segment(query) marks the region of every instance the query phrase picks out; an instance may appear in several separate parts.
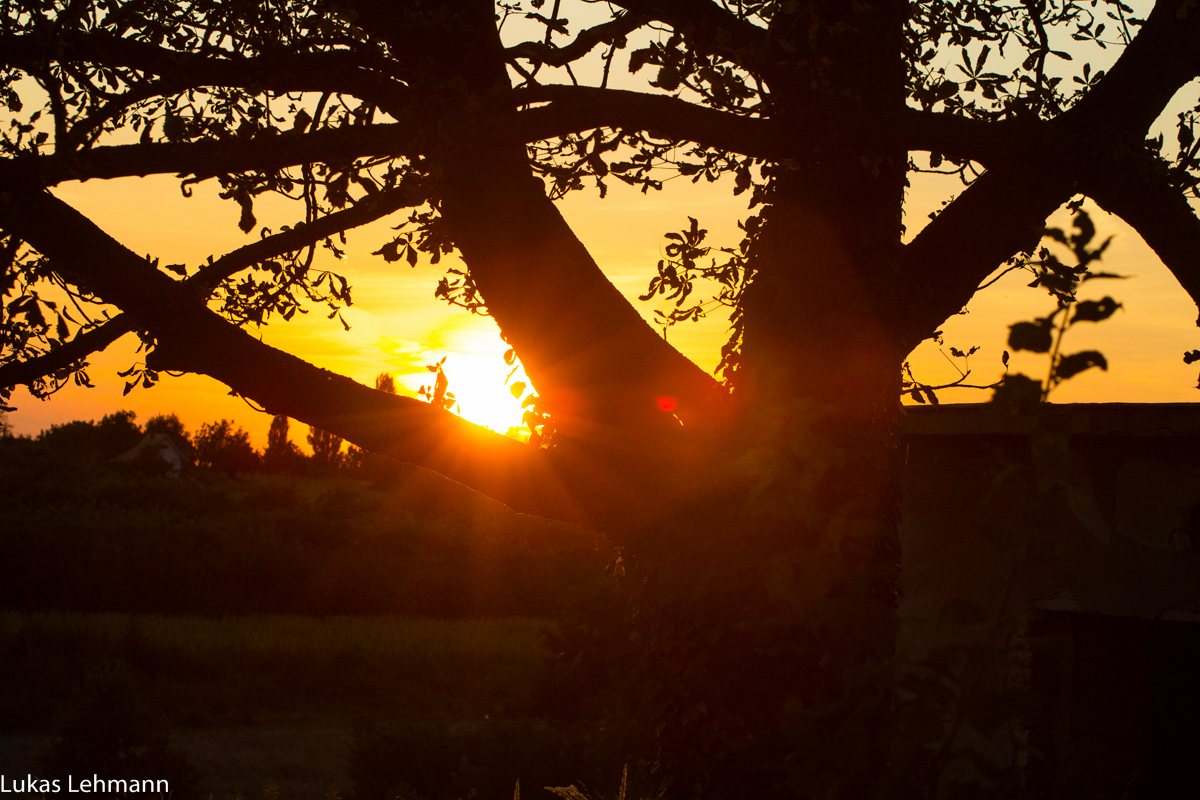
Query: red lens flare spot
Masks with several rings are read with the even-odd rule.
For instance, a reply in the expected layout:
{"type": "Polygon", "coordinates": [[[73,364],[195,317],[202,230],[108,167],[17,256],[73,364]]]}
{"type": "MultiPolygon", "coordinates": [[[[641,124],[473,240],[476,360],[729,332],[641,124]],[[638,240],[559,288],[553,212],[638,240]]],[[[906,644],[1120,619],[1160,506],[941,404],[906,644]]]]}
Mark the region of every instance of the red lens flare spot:
{"type": "Polygon", "coordinates": [[[659,410],[665,412],[671,412],[675,410],[678,404],[677,398],[670,396],[658,396],[656,399],[656,404],[659,410]]]}

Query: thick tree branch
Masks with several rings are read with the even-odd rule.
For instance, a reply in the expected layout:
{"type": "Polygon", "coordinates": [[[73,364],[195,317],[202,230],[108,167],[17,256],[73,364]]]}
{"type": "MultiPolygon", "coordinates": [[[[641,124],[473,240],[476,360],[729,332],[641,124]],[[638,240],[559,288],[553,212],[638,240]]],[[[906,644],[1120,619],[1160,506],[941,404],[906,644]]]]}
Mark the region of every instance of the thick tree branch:
{"type": "Polygon", "coordinates": [[[805,145],[815,139],[795,136],[769,120],[741,117],[658,95],[565,87],[542,87],[513,94],[514,104],[556,100],[552,103],[511,114],[485,114],[459,121],[454,128],[460,132],[455,141],[436,140],[426,124],[412,116],[406,122],[355,126],[298,134],[261,135],[253,138],[181,143],[153,143],[95,147],[89,150],[0,161],[0,177],[9,180],[38,180],[48,187],[64,181],[160,174],[195,175],[202,178],[251,170],[268,171],[304,163],[342,161],[356,157],[406,154],[443,148],[466,149],[489,142],[526,143],[603,126],[647,130],[712,146],[764,157],[803,157],[805,145]]]}
{"type": "Polygon", "coordinates": [[[1002,163],[984,174],[951,203],[904,248],[902,255],[905,294],[888,315],[902,352],[907,353],[932,334],[943,321],[965,307],[987,275],[1015,253],[1032,250],[1040,240],[1046,218],[1072,197],[1076,190],[1073,181],[1050,169],[1027,163],[1002,163]]]}
{"type": "Polygon", "coordinates": [[[324,216],[316,220],[270,236],[237,249],[202,267],[184,282],[206,297],[222,281],[253,265],[303,248],[344,231],[361,226],[382,218],[399,209],[421,204],[426,198],[415,187],[402,186],[382,191],[362,199],[353,207],[324,216]]]}
{"type": "Polygon", "coordinates": [[[511,59],[519,58],[553,67],[561,67],[582,58],[600,44],[611,44],[616,40],[625,36],[645,24],[646,20],[636,15],[627,13],[620,15],[606,23],[582,30],[573,41],[563,47],[554,47],[542,42],[524,42],[507,48],[507,55],[511,59]]]}
{"type": "Polygon", "coordinates": [[[1072,145],[1063,131],[1045,122],[1017,119],[988,122],[945,113],[930,112],[913,109],[906,109],[894,118],[863,119],[857,128],[864,145],[880,146],[886,143],[897,143],[909,151],[938,153],[944,156],[970,160],[988,166],[1007,160],[1037,157],[1052,149],[1061,149],[1072,145]]]}
{"type": "Polygon", "coordinates": [[[665,23],[688,38],[690,44],[699,51],[723,57],[751,71],[769,72],[773,63],[770,57],[767,31],[744,19],[738,17],[710,0],[616,0],[615,4],[634,14],[665,23]]]}
{"type": "Polygon", "coordinates": [[[1080,178],[1080,190],[1098,203],[1103,209],[1120,217],[1130,224],[1170,270],[1192,299],[1200,307],[1200,220],[1179,187],[1172,185],[1169,167],[1150,153],[1130,153],[1095,164],[1080,178]]]}
{"type": "Polygon", "coordinates": [[[0,35],[0,63],[32,73],[51,61],[62,63],[77,62],[98,63],[110,68],[126,68],[162,78],[162,93],[169,94],[193,87],[212,85],[240,87],[269,86],[275,91],[321,91],[342,92],[369,99],[403,93],[404,87],[389,76],[371,69],[353,52],[340,50],[312,53],[281,52],[250,57],[219,51],[208,54],[177,51],[140,41],[113,36],[104,32],[70,32],[47,44],[36,34],[0,35]]]}
{"type": "Polygon", "coordinates": [[[678,422],[658,406],[658,397],[672,397],[673,412],[689,426],[701,428],[722,417],[729,398],[716,381],[662,339],[608,280],[548,197],[541,182],[531,176],[524,146],[508,145],[449,154],[438,166],[443,181],[442,214],[492,315],[566,435],[636,453],[653,451],[656,443],[631,441],[630,433],[677,438],[678,422]]]}
{"type": "Polygon", "coordinates": [[[428,125],[413,114],[404,122],[345,127],[298,134],[261,135],[250,139],[204,140],[182,143],[153,143],[94,147],[88,150],[39,156],[27,155],[0,163],[0,176],[8,180],[38,180],[49,187],[63,181],[161,174],[195,175],[201,178],[250,170],[273,170],[304,163],[339,161],[360,157],[429,151],[442,147],[467,148],[490,141],[527,143],[600,127],[641,130],[755,157],[804,160],[849,136],[864,144],[881,143],[898,136],[910,150],[928,150],[989,163],[1000,157],[1036,151],[1046,145],[1047,128],[1044,124],[1015,122],[988,123],[910,109],[891,119],[863,120],[856,130],[835,133],[817,124],[794,130],[768,119],[741,116],[701,106],[665,95],[556,85],[533,87],[512,92],[514,106],[545,102],[513,114],[486,114],[458,123],[459,141],[435,141],[428,125]]]}
{"type": "Polygon", "coordinates": [[[817,127],[791,131],[773,120],[736,115],[687,102],[671,96],[630,91],[559,85],[544,85],[513,91],[517,104],[550,103],[523,110],[516,116],[514,138],[530,142],[601,127],[644,131],[666,138],[695,142],[702,145],[769,159],[804,158],[821,142],[830,138],[817,127]]]}
{"type": "Polygon", "coordinates": [[[1080,133],[1095,132],[1107,133],[1126,132],[1141,138],[1178,90],[1200,73],[1200,13],[1175,0],[1158,0],[1140,31],[1100,82],[1063,116],[1069,128],[1080,133]]]}
{"type": "Polygon", "coordinates": [[[112,239],[78,212],[37,187],[11,187],[0,198],[0,225],[66,268],[102,299],[124,309],[137,328],[150,331],[158,342],[149,364],[155,369],[180,369],[207,374],[261,404],[269,413],[284,414],[338,435],[366,449],[433,470],[504,502],[513,509],[576,522],[613,521],[615,513],[626,519],[646,514],[654,488],[636,484],[569,447],[550,453],[515,442],[420,401],[373,390],[270,347],[210,312],[191,292],[112,239]]]}
{"type": "Polygon", "coordinates": [[[96,328],[79,334],[61,346],[37,357],[23,361],[0,364],[0,389],[22,384],[28,384],[71,366],[93,354],[102,350],[133,329],[131,319],[123,314],[118,314],[96,328]]]}
{"type": "Polygon", "coordinates": [[[1037,244],[1035,233],[1044,226],[1044,219],[1079,190],[1079,181],[1091,172],[1088,153],[1101,154],[1123,138],[1139,143],[1172,95],[1200,72],[1200,13],[1177,14],[1178,2],[1160,0],[1137,36],[1103,79],[1071,109],[1052,122],[1039,124],[1035,136],[1053,144],[1038,157],[999,158],[980,179],[949,206],[906,247],[901,260],[908,294],[899,305],[894,326],[906,350],[928,337],[941,322],[965,306],[979,284],[1004,260],[1037,244]]]}
{"type": "MultiPolygon", "coordinates": [[[[364,199],[352,208],[330,214],[311,223],[278,233],[237,249],[202,267],[182,284],[200,296],[207,297],[220,282],[253,265],[300,249],[340,232],[369,223],[401,208],[421,202],[407,187],[397,187],[364,199]]],[[[0,366],[0,387],[27,384],[65,368],[96,352],[104,349],[123,334],[133,330],[131,318],[124,314],[119,314],[98,328],[78,335],[62,346],[37,357],[0,366]]]]}
{"type": "MultiPolygon", "coordinates": [[[[442,218],[488,308],[556,420],[558,447],[579,447],[600,463],[615,464],[630,481],[647,487],[680,486],[689,461],[680,454],[728,409],[729,398],[714,379],[661,339],[604,275],[531,173],[525,143],[501,132],[514,130],[519,118],[490,2],[457,5],[452,38],[439,29],[430,30],[429,39],[445,44],[431,63],[431,73],[456,75],[466,102],[484,110],[478,117],[443,118],[446,148],[430,155],[442,190],[442,218]],[[484,115],[494,120],[485,131],[477,128],[484,115]]],[[[359,17],[391,44],[403,44],[386,3],[361,0],[359,17]]]]}
{"type": "Polygon", "coordinates": [[[669,95],[580,86],[542,85],[514,90],[517,105],[545,104],[522,109],[511,138],[531,142],[600,127],[646,131],[660,136],[766,159],[807,161],[832,148],[850,146],[865,149],[900,146],[911,151],[929,151],[986,164],[1074,146],[1074,141],[1047,123],[1023,120],[987,122],[949,114],[907,109],[895,115],[865,114],[856,119],[842,119],[836,127],[825,120],[806,120],[803,126],[789,126],[769,118],[739,115],[691,103],[669,95]]]}
{"type": "Polygon", "coordinates": [[[414,129],[412,125],[391,123],[329,129],[299,134],[260,135],[250,139],[206,140],[183,143],[151,143],[98,147],[83,151],[43,156],[21,156],[15,159],[0,161],[0,179],[9,182],[36,181],[48,187],[69,180],[105,179],[156,174],[194,175],[201,178],[246,171],[269,171],[305,163],[343,161],[359,157],[406,153],[414,129]]]}

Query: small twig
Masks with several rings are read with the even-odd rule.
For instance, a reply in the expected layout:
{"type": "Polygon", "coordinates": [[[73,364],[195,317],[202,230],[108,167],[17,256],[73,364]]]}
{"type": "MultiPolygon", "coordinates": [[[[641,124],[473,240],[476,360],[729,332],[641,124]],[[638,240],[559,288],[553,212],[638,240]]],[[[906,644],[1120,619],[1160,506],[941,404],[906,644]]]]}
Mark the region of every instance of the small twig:
{"type": "Polygon", "coordinates": [[[1023,262],[1018,264],[1008,267],[993,279],[977,287],[976,292],[980,291],[994,284],[1004,277],[1007,274],[1012,271],[1020,269],[1029,269],[1029,265],[1023,262]]]}
{"type": "MultiPolygon", "coordinates": [[[[1024,0],[1024,4],[1028,11],[1038,37],[1039,43],[1038,55],[1036,65],[1036,80],[1035,89],[1040,93],[1043,89],[1045,60],[1049,51],[1048,36],[1038,8],[1038,0],[1024,0]]],[[[1039,106],[1035,111],[1040,111],[1040,100],[1039,106]]]]}
{"type": "Polygon", "coordinates": [[[966,372],[959,368],[957,366],[954,362],[944,351],[939,348],[939,352],[951,365],[960,375],[960,379],[964,379],[970,371],[969,366],[966,372]]]}
{"type": "Polygon", "coordinates": [[[1069,310],[1072,303],[1067,303],[1055,312],[1054,317],[1060,312],[1064,312],[1063,322],[1058,329],[1057,335],[1050,358],[1050,364],[1048,376],[1041,397],[1042,402],[1046,401],[1051,390],[1057,383],[1056,377],[1058,357],[1062,340],[1066,330],[1069,326],[1069,310]]]}
{"type": "Polygon", "coordinates": [[[615,42],[610,45],[609,50],[605,57],[604,65],[600,87],[602,89],[606,89],[608,82],[611,68],[615,54],[617,50],[617,46],[615,42]]]}

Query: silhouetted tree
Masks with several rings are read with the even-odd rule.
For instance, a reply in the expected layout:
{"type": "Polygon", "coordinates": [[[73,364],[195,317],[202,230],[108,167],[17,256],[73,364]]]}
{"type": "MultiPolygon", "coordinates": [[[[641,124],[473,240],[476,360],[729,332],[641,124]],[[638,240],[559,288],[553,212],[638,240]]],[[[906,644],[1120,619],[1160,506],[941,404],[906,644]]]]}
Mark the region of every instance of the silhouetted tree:
{"type": "Polygon", "coordinates": [[[396,394],[395,380],[392,374],[388,372],[384,372],[376,376],[375,383],[376,390],[392,394],[396,394]]]}
{"type": "Polygon", "coordinates": [[[130,449],[141,440],[143,433],[141,427],[136,424],[136,412],[125,410],[106,415],[99,421],[75,421],[59,425],[53,425],[39,434],[38,439],[61,451],[79,454],[91,453],[103,459],[109,459],[130,449]]]}
{"type": "Polygon", "coordinates": [[[256,471],[261,465],[260,457],[249,442],[249,433],[240,427],[235,428],[232,421],[224,419],[219,421],[202,425],[195,437],[194,444],[197,462],[199,466],[233,475],[256,471]]]}
{"type": "Polygon", "coordinates": [[[897,423],[901,390],[933,402],[933,391],[901,381],[904,356],[965,305],[997,266],[1024,264],[1050,214],[1081,192],[1134,226],[1192,295],[1200,298],[1200,223],[1188,203],[1200,178],[1194,111],[1178,114],[1176,146],[1149,131],[1172,97],[1200,73],[1200,16],[1188,1],[1160,0],[1146,14],[1117,2],[999,2],[620,0],[604,4],[341,0],[279,5],[13,1],[0,18],[0,92],[14,121],[0,142],[0,249],[5,300],[0,387],[24,383],[41,396],[72,380],[87,383],[86,357],[128,332],[138,331],[151,352],[125,374],[130,387],[152,385],[164,369],[205,373],[265,407],[373,452],[435,470],[523,511],[598,526],[626,546],[621,560],[645,651],[641,664],[673,793],[752,796],[868,796],[887,766],[888,678],[899,576],[897,423]],[[472,425],[439,406],[367,387],[272,348],[241,327],[291,317],[304,301],[326,303],[333,318],[351,298],[347,281],[314,259],[319,246],[338,254],[343,231],[406,209],[409,217],[377,254],[400,265],[458,250],[465,262],[438,285],[438,297],[493,317],[536,390],[536,411],[555,432],[550,447],[527,446],[472,425]],[[673,176],[712,181],[725,176],[749,202],[743,242],[715,249],[698,223],[671,235],[648,293],[674,303],[663,323],[702,316],[716,301],[733,312],[719,383],[673,349],[612,286],[552,202],[568,192],[617,180],[651,191],[673,176]],[[203,265],[165,265],[127,249],[47,189],[66,181],[154,174],[218,181],[247,233],[257,228],[255,198],[272,191],[304,198],[304,218],[203,265]],[[904,244],[904,195],[910,171],[956,172],[969,187],[904,244]],[[121,309],[112,319],[82,319],[38,295],[50,285],[121,309]],[[637,90],[610,86],[625,69],[636,77],[637,90]]]}
{"type": "Polygon", "coordinates": [[[316,470],[323,472],[331,471],[341,466],[343,461],[341,450],[343,439],[340,437],[315,427],[311,427],[307,437],[307,441],[313,452],[311,463],[316,470]]]}
{"type": "Polygon", "coordinates": [[[277,415],[273,417],[268,433],[267,445],[264,451],[262,460],[264,469],[269,472],[299,472],[304,469],[306,458],[295,443],[290,440],[289,436],[290,420],[286,415],[277,415]]]}

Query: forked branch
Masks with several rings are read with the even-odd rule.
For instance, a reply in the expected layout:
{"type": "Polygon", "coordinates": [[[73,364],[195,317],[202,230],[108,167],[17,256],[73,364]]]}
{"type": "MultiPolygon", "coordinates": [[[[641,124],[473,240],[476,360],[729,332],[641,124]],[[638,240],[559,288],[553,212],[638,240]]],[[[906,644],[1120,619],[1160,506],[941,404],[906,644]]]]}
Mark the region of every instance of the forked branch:
{"type": "MultiPolygon", "coordinates": [[[[202,267],[180,285],[206,298],[220,282],[253,265],[307,247],[328,237],[386,216],[397,209],[421,202],[405,186],[379,192],[351,208],[330,214],[311,223],[272,235],[235,250],[202,267]]],[[[37,357],[0,366],[0,387],[27,384],[64,369],[103,349],[134,328],[132,320],[126,314],[118,314],[97,328],[79,334],[61,346],[37,357]]]]}
{"type": "Polygon", "coordinates": [[[99,297],[124,309],[137,328],[151,331],[157,340],[152,369],[183,369],[212,376],[275,414],[284,414],[337,435],[368,450],[429,468],[504,502],[516,510],[582,523],[612,518],[613,512],[645,514],[654,491],[568,449],[551,453],[523,445],[421,401],[374,390],[268,346],[209,311],[191,292],[112,239],[74,209],[37,187],[13,187],[0,198],[0,225],[72,272],[99,297]]]}
{"type": "Polygon", "coordinates": [[[562,47],[554,47],[542,42],[524,42],[507,48],[507,55],[512,59],[518,58],[553,67],[561,67],[583,58],[599,44],[611,44],[645,24],[645,19],[633,14],[624,13],[617,16],[608,22],[582,30],[569,44],[562,47]]]}
{"type": "Polygon", "coordinates": [[[1180,189],[1171,185],[1169,170],[1166,165],[1148,153],[1129,155],[1121,160],[1099,164],[1082,176],[1080,190],[1098,203],[1103,209],[1120,217],[1132,226],[1168,268],[1193,300],[1200,307],[1200,220],[1180,189]]]}

